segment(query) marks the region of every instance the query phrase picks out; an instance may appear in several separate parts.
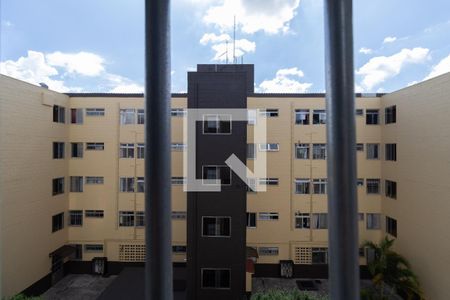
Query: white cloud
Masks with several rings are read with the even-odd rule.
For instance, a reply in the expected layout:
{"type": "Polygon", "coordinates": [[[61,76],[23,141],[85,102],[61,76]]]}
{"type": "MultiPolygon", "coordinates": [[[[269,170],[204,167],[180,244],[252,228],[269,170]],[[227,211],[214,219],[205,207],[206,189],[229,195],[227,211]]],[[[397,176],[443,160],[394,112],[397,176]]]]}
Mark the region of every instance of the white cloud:
{"type": "MultiPolygon", "coordinates": [[[[216,35],[212,33],[207,33],[209,34],[204,34],[200,41],[202,45],[212,44],[211,48],[215,51],[215,55],[213,60],[218,61],[224,61],[228,58],[232,62],[233,56],[233,46],[232,42],[226,43],[231,40],[230,36],[228,34],[216,35]]],[[[236,40],[235,47],[235,55],[237,58],[242,56],[247,53],[251,53],[255,52],[256,48],[255,42],[250,41],[246,39],[240,39],[236,40]]]]}
{"type": "Polygon", "coordinates": [[[407,85],[408,87],[414,85],[418,83],[418,81],[411,81],[413,82],[409,82],[407,85]]]}
{"type": "Polygon", "coordinates": [[[389,36],[387,37],[383,40],[383,44],[390,43],[392,43],[396,41],[398,39],[395,37],[389,36]]]}
{"type": "Polygon", "coordinates": [[[215,35],[217,34],[211,33],[205,33],[200,40],[200,44],[205,45],[206,45],[211,42],[211,43],[215,43],[222,42],[231,41],[231,37],[227,34],[215,35]]]}
{"type": "Polygon", "coordinates": [[[103,66],[104,60],[101,56],[91,53],[86,52],[72,53],[65,53],[57,52],[46,54],[36,51],[29,50],[26,56],[21,57],[16,60],[8,60],[0,63],[0,73],[38,86],[40,82],[48,85],[49,89],[60,92],[80,92],[84,90],[79,87],[67,87],[63,79],[65,73],[73,74],[72,79],[78,79],[74,76],[89,76],[98,83],[99,91],[120,92],[143,92],[142,86],[125,77],[118,75],[106,72],[103,66]]]}
{"type": "Polygon", "coordinates": [[[203,18],[204,23],[215,25],[222,31],[227,31],[233,28],[234,18],[236,16],[236,25],[245,33],[254,33],[258,31],[263,31],[269,34],[275,34],[281,32],[286,33],[289,29],[289,23],[293,18],[300,3],[300,0],[237,0],[223,0],[218,4],[209,8],[203,18]]]}
{"type": "Polygon", "coordinates": [[[282,69],[278,70],[275,77],[271,80],[265,80],[258,86],[257,91],[265,93],[272,93],[276,92],[281,93],[303,93],[307,91],[312,85],[312,83],[302,83],[296,79],[304,76],[303,72],[296,67],[294,68],[282,69]]]}
{"type": "Polygon", "coordinates": [[[73,90],[79,90],[79,88],[70,88],[65,86],[63,81],[52,78],[51,77],[58,75],[58,70],[51,66],[46,62],[44,54],[40,52],[30,50],[26,57],[20,57],[17,61],[9,60],[0,63],[0,73],[32,84],[39,85],[39,83],[44,83],[48,85],[50,89],[61,92],[67,92],[73,90]]]}
{"type": "Polygon", "coordinates": [[[440,61],[437,65],[433,66],[432,71],[423,79],[425,80],[441,75],[445,73],[450,72],[450,55],[448,55],[448,56],[440,61]]]}
{"type": "Polygon", "coordinates": [[[391,56],[381,56],[372,58],[364,65],[356,71],[356,74],[362,76],[362,80],[360,86],[365,90],[371,91],[376,86],[383,82],[387,79],[398,75],[404,66],[408,64],[416,64],[424,62],[428,57],[429,49],[417,47],[412,49],[403,49],[399,52],[391,56]]]}
{"type": "Polygon", "coordinates": [[[372,49],[364,47],[363,47],[359,49],[359,53],[367,54],[371,54],[373,51],[372,49]]]}
{"type": "Polygon", "coordinates": [[[105,60],[100,56],[92,53],[85,52],[71,53],[63,53],[58,51],[56,52],[45,55],[46,59],[49,65],[59,67],[65,68],[68,73],[75,73],[86,76],[98,76],[105,70],[103,65],[105,60]]]}

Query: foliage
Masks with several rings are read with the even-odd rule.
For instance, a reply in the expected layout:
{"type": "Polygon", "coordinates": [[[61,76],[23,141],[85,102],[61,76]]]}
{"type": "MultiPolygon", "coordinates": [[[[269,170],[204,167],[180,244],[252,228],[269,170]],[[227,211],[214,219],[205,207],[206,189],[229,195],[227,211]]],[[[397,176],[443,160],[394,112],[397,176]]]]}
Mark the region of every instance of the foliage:
{"type": "MultiPolygon", "coordinates": [[[[369,271],[373,277],[372,281],[378,292],[378,294],[375,299],[389,299],[389,293],[396,293],[401,295],[408,299],[423,299],[423,294],[417,277],[411,269],[409,262],[402,256],[391,249],[395,240],[386,237],[378,244],[366,241],[363,246],[372,250],[374,255],[373,260],[367,264],[369,271]]],[[[367,295],[367,299],[372,299],[369,291],[364,291],[367,295]]]]}
{"type": "Polygon", "coordinates": [[[307,292],[303,292],[296,289],[290,290],[271,290],[263,292],[259,292],[255,293],[251,296],[250,300],[327,300],[328,297],[316,295],[312,293],[307,292]]]}

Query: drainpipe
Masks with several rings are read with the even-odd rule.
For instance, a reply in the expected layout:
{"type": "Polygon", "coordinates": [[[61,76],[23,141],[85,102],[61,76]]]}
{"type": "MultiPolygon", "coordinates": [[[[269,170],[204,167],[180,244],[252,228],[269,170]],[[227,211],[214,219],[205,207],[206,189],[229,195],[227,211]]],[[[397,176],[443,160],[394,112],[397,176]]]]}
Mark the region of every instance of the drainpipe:
{"type": "Polygon", "coordinates": [[[352,0],[325,0],[325,55],[326,77],[327,137],[327,143],[328,159],[327,163],[328,177],[329,254],[330,299],[339,300],[354,300],[359,299],[358,233],[357,218],[356,173],[355,112],[353,50],[352,15],[352,0]]]}
{"type": "Polygon", "coordinates": [[[170,0],[145,0],[145,7],[145,144],[145,227],[146,249],[145,280],[145,300],[173,300],[173,291],[171,235],[171,155],[170,146],[171,140],[170,117],[171,87],[170,68],[170,0]]]}

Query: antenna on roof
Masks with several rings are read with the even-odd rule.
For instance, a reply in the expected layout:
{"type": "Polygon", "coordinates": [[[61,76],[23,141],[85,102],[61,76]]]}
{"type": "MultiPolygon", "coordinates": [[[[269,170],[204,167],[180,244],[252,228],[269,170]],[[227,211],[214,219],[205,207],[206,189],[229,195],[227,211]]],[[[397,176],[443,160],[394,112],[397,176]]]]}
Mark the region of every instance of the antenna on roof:
{"type": "Polygon", "coordinates": [[[236,49],[236,36],[235,38],[236,30],[236,17],[234,14],[234,18],[233,35],[233,64],[236,64],[235,47],[236,49]]]}
{"type": "Polygon", "coordinates": [[[226,64],[228,64],[228,42],[230,41],[226,40],[226,64]]]}

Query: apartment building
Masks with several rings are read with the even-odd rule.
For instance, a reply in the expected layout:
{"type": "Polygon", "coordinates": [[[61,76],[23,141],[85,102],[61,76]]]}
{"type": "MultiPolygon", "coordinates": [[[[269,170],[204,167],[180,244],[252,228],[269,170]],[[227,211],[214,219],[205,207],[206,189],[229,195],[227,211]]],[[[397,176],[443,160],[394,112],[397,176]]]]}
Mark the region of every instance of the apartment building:
{"type": "MultiPolygon", "coordinates": [[[[293,260],[297,277],[326,277],[328,258],[326,144],[326,115],[324,94],[259,94],[253,92],[253,65],[199,65],[197,72],[190,72],[188,78],[188,94],[172,94],[172,214],[173,262],[188,267],[188,294],[200,299],[214,296],[218,299],[232,299],[249,288],[250,275],[245,273],[246,249],[253,248],[258,253],[254,270],[259,275],[278,276],[280,260],[293,260]],[[221,193],[184,192],[183,157],[187,147],[182,137],[187,108],[246,108],[267,121],[266,143],[253,142],[253,122],[218,122],[209,129],[230,135],[206,135],[203,128],[197,128],[197,178],[220,179],[225,188],[221,193]],[[258,185],[266,185],[266,192],[252,192],[223,163],[230,153],[236,153],[252,170],[255,157],[264,153],[267,158],[267,178],[257,178],[258,185]]],[[[43,289],[62,276],[64,267],[90,272],[90,262],[95,257],[107,257],[111,268],[145,261],[144,228],[144,99],[142,94],[69,93],[61,94],[0,75],[0,164],[2,288],[4,297],[26,290],[30,291],[43,289]]],[[[385,235],[397,238],[396,249],[409,259],[429,299],[448,299],[450,295],[446,287],[450,277],[446,270],[450,264],[449,205],[450,145],[450,73],[389,94],[357,94],[355,115],[357,132],[357,174],[359,241],[378,241],[385,235]]],[[[360,249],[360,264],[366,264],[366,252],[360,249]]]]}

